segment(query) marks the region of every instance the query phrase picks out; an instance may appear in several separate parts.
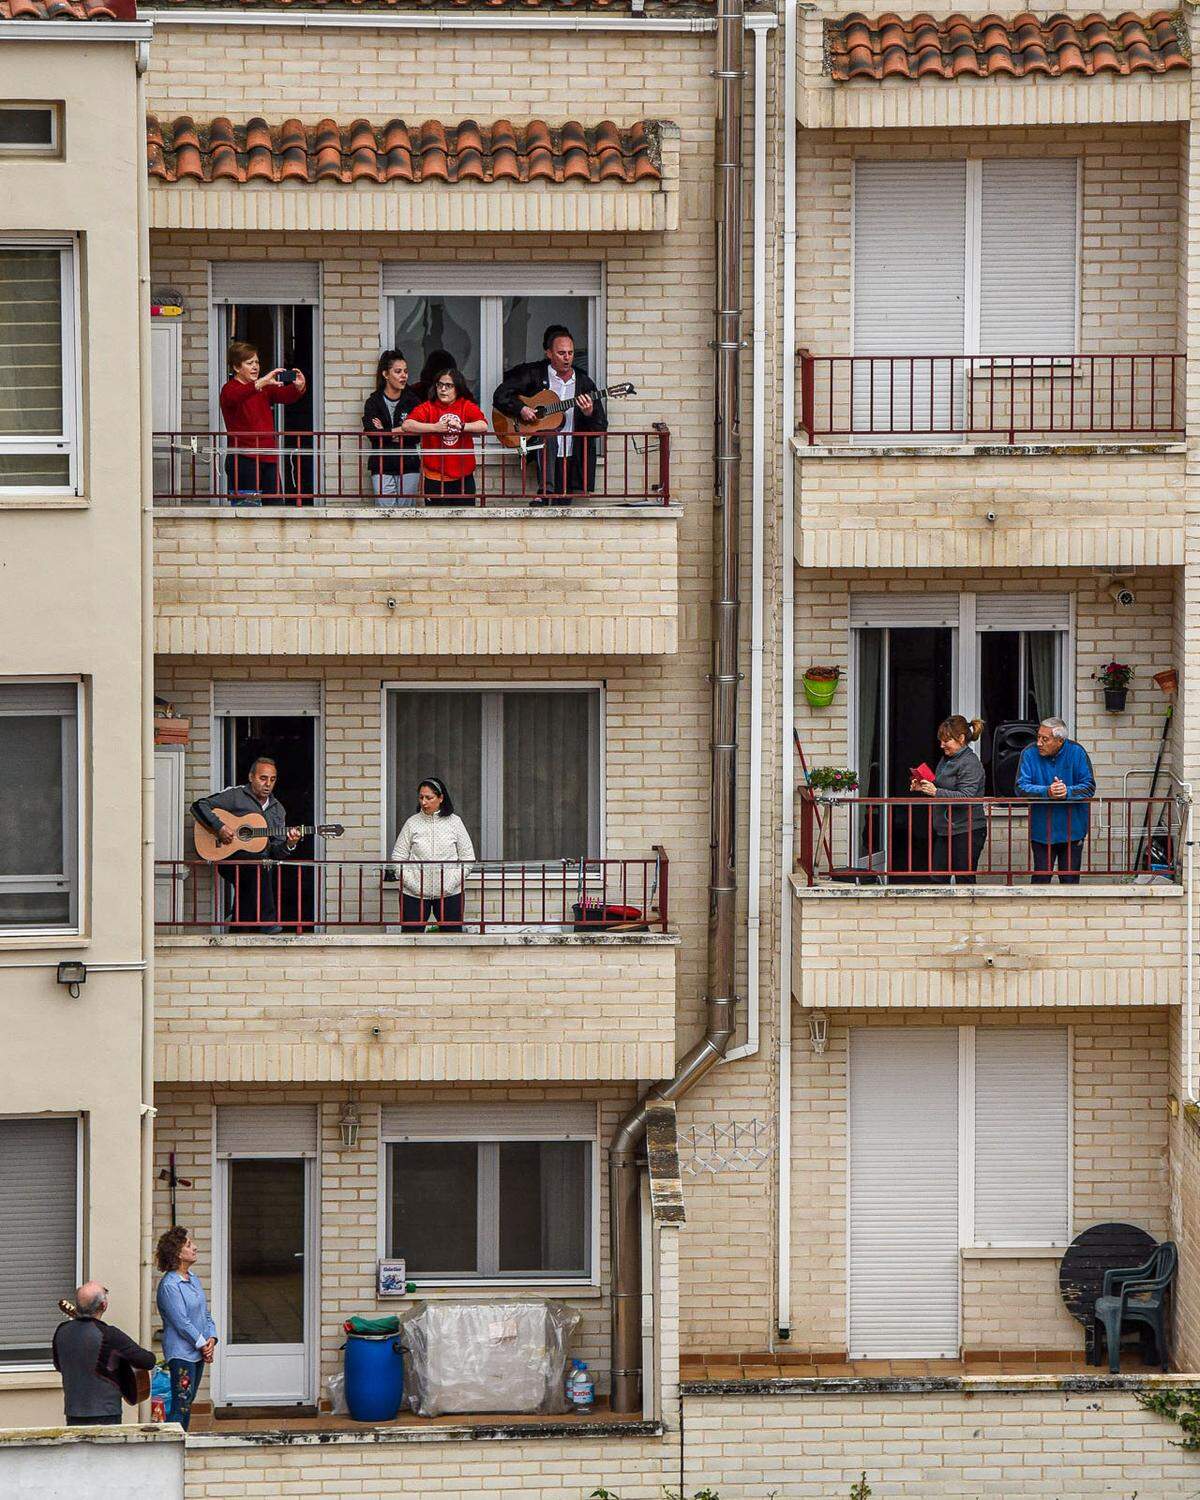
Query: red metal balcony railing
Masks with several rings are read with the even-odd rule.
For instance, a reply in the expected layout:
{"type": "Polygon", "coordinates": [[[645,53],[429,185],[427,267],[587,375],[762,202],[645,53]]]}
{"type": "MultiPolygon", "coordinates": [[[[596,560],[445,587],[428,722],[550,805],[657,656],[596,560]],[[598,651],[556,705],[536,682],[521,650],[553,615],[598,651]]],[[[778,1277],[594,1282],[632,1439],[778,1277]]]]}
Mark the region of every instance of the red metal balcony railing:
{"type": "Polygon", "coordinates": [[[1150,798],[1096,798],[1087,802],[1041,799],[844,798],[832,801],[819,800],[801,788],[798,865],[810,885],[828,881],[858,883],[968,883],[976,879],[989,884],[1005,884],[1130,879],[1139,875],[1177,879],[1187,808],[1173,795],[1150,798]],[[1065,847],[1055,858],[1046,850],[1065,847]],[[953,817],[952,827],[941,820],[953,817]]]}
{"type": "Polygon", "coordinates": [[[162,930],[219,930],[265,934],[341,930],[420,933],[432,924],[445,931],[487,934],[518,931],[595,932],[668,930],[669,860],[662,846],[655,846],[652,859],[585,859],[535,863],[408,861],[395,865],[379,860],[231,860],[219,865],[198,861],[156,861],[156,927],[162,930]]]}
{"type": "Polygon", "coordinates": [[[648,430],[574,434],[587,457],[581,468],[585,475],[594,453],[595,480],[591,487],[571,487],[558,465],[550,464],[545,477],[535,456],[525,460],[490,432],[475,436],[475,465],[468,482],[447,477],[431,484],[438,458],[466,450],[435,451],[429,475],[415,475],[416,496],[379,494],[376,473],[381,461],[394,468],[405,458],[419,462],[420,451],[385,445],[361,431],[280,432],[269,448],[247,448],[225,432],[159,432],[154,434],[154,501],[161,506],[230,503],[238,492],[273,505],[418,505],[431,502],[460,506],[521,505],[542,498],[598,503],[670,503],[670,431],[663,423],[648,430]]]}
{"type": "Polygon", "coordinates": [[[1173,353],[982,355],[816,355],[803,349],[800,355],[800,426],[810,444],[826,438],[970,439],[984,436],[1005,442],[1066,440],[1077,436],[1098,439],[1183,437],[1183,355],[1173,353]]]}

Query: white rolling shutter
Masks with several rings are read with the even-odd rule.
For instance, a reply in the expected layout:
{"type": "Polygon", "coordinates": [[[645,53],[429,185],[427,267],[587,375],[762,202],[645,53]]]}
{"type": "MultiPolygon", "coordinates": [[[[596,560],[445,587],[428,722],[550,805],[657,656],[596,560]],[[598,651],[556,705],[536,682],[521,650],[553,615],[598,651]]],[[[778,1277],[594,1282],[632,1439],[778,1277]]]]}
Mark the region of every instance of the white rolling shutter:
{"type": "Polygon", "coordinates": [[[0,714],[24,717],[40,715],[74,715],[77,710],[79,687],[78,682],[22,682],[0,684],[0,714]]]}
{"type": "Polygon", "coordinates": [[[851,593],[849,615],[851,628],[922,627],[958,627],[960,618],[960,596],[953,594],[879,594],[851,593]]]}
{"type": "Polygon", "coordinates": [[[249,716],[318,717],[321,710],[321,681],[288,680],[276,682],[253,681],[217,682],[213,684],[214,713],[219,717],[249,716]]]}
{"type": "Polygon", "coordinates": [[[980,287],[979,348],[982,353],[1050,354],[1075,352],[1076,338],[1079,162],[1076,158],[1040,160],[985,160],[982,164],[980,224],[980,287]]]}
{"type": "Polygon", "coordinates": [[[298,1156],[315,1156],[318,1148],[318,1114],[316,1105],[217,1106],[216,1145],[217,1155],[298,1156]]]}
{"type": "Polygon", "coordinates": [[[53,1330],[63,1318],[56,1305],[60,1297],[71,1297],[79,1278],[78,1214],[79,1196],[78,1165],[79,1121],[77,1117],[45,1119],[0,1119],[0,1365],[19,1352],[48,1355],[53,1330]]]}
{"type": "Polygon", "coordinates": [[[1070,627],[1070,596],[1066,594],[1046,593],[990,593],[976,595],[976,627],[979,632],[1002,631],[1067,631],[1070,627]]]}
{"type": "Polygon", "coordinates": [[[855,1028],[851,1033],[849,1068],[849,1346],[851,1357],[955,1357],[959,1348],[958,1103],[959,1044],[957,1027],[931,1028],[855,1028]]]}
{"type": "Polygon", "coordinates": [[[382,1112],[382,1135],[385,1140],[473,1140],[568,1139],[595,1140],[597,1135],[597,1105],[587,1102],[480,1103],[415,1103],[384,1106],[382,1112]]]}
{"type": "Polygon", "coordinates": [[[553,265],[518,263],[464,263],[438,264],[416,260],[386,263],[382,266],[382,291],[385,296],[502,296],[508,294],[547,296],[599,296],[602,289],[602,265],[598,262],[564,262],[553,265]]]}
{"type": "Polygon", "coordinates": [[[975,1032],[974,1191],[974,1244],[1027,1246],[1066,1245],[1070,1238],[1069,1187],[1070,1125],[1069,1032],[1064,1028],[1025,1027],[1007,1028],[978,1027],[975,1032]]]}
{"type": "Polygon", "coordinates": [[[211,264],[211,296],[213,304],[290,305],[318,305],[320,289],[320,266],[318,262],[282,262],[271,259],[252,262],[215,262],[211,264]]]}

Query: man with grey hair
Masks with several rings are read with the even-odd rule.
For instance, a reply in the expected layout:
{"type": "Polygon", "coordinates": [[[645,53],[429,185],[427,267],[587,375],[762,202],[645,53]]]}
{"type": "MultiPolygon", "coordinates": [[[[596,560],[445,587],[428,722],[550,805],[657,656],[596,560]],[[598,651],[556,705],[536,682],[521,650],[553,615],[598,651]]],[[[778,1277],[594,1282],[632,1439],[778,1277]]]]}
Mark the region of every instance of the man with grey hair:
{"type": "Polygon", "coordinates": [[[138,1346],[123,1330],[100,1321],[108,1306],[108,1290],[99,1283],[91,1280],[75,1290],[75,1315],[58,1326],[53,1337],[52,1354],[54,1366],[62,1375],[66,1426],[116,1425],[121,1422],[121,1399],[134,1406],[137,1402],[136,1369],[152,1370],[157,1362],[153,1353],[138,1346]]]}
{"type": "Polygon", "coordinates": [[[1056,868],[1060,884],[1078,884],[1083,845],[1090,828],[1089,800],[1095,795],[1096,783],[1089,757],[1081,745],[1070,739],[1066,723],[1059,717],[1048,717],[1040,722],[1035,743],[1022,752],[1014,788],[1018,796],[1047,801],[1047,806],[1030,809],[1030,830],[1033,884],[1049,883],[1056,868]]]}

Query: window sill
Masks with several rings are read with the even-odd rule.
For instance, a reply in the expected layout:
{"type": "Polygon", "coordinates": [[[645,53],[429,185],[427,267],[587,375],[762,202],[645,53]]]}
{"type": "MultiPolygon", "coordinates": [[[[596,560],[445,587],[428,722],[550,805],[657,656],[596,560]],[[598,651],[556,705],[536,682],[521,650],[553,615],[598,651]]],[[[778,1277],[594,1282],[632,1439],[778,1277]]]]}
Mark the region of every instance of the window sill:
{"type": "Polygon", "coordinates": [[[45,930],[8,931],[0,928],[0,951],[10,951],[72,948],[76,949],[90,946],[92,939],[87,935],[77,931],[57,932],[45,930]]]}
{"type": "Polygon", "coordinates": [[[455,1283],[435,1282],[425,1285],[416,1281],[416,1291],[404,1298],[375,1298],[378,1308],[386,1309],[400,1303],[411,1304],[421,1301],[460,1300],[464,1298],[486,1296],[490,1299],[507,1300],[519,1295],[544,1296],[566,1301],[583,1300],[600,1300],[605,1290],[597,1284],[526,1280],[522,1281],[495,1281],[455,1283]]]}
{"type": "Polygon", "coordinates": [[[12,1390],[48,1390],[61,1388],[61,1377],[51,1364],[32,1363],[24,1366],[0,1366],[0,1392],[12,1390]]]}
{"type": "Polygon", "coordinates": [[[963,1260],[1012,1260],[1045,1259],[1060,1260],[1066,1252],[1068,1245],[1058,1246],[973,1246],[961,1247],[960,1253],[963,1260]]]}
{"type": "Polygon", "coordinates": [[[85,510],[91,508],[91,500],[85,496],[57,495],[39,495],[34,492],[0,495],[0,510],[85,510]]]}

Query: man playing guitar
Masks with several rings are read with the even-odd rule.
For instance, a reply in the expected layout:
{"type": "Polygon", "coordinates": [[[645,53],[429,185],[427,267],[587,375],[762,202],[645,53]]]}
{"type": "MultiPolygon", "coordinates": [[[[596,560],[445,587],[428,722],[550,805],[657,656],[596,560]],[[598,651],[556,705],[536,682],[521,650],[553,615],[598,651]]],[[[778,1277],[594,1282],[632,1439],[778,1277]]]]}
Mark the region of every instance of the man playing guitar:
{"type": "Polygon", "coordinates": [[[74,1302],[61,1301],[59,1305],[69,1318],[58,1326],[53,1336],[52,1361],[63,1380],[64,1408],[67,1426],[120,1424],[122,1402],[134,1405],[149,1395],[148,1377],[142,1373],[155,1368],[155,1354],[140,1347],[120,1329],[101,1320],[108,1307],[108,1290],[92,1280],[76,1289],[74,1302]]]}
{"type": "Polygon", "coordinates": [[[196,821],[212,832],[223,846],[234,842],[235,834],[214,815],[214,809],[234,814],[260,813],[266,818],[269,838],[264,856],[238,851],[217,868],[222,879],[230,888],[232,905],[230,930],[274,934],[280,933],[274,862],[293,852],[303,833],[299,827],[288,826],[284,807],[273,794],[278,774],[276,764],[269,756],[260,756],[251,764],[247,783],[230,787],[194,802],[189,810],[196,821]]]}
{"type": "Polygon", "coordinates": [[[535,455],[539,473],[539,494],[532,504],[570,505],[572,495],[587,493],[594,489],[599,438],[577,435],[606,432],[607,416],[594,381],[584,372],[575,368],[575,344],[569,329],[556,323],[545,330],[543,341],[546,359],[519,364],[506,372],[492,399],[494,408],[517,421],[533,422],[540,414],[525,401],[547,389],[559,400],[572,402],[559,429],[541,439],[535,455]]]}

